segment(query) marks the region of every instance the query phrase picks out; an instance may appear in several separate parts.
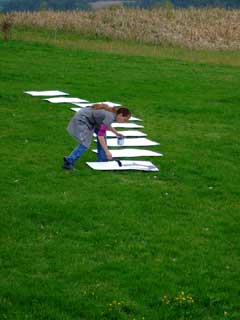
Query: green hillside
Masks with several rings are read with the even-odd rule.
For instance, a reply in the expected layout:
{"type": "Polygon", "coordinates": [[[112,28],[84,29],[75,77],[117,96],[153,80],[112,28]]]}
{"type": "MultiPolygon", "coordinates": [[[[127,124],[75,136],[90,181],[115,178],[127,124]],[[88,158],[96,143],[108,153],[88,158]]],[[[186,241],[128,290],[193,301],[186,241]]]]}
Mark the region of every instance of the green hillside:
{"type": "MultiPolygon", "coordinates": [[[[83,48],[74,49],[18,40],[0,44],[1,175],[1,268],[0,305],[1,319],[21,320],[25,319],[138,320],[191,320],[236,320],[240,318],[239,293],[240,246],[239,241],[239,167],[240,87],[239,66],[184,61],[179,59],[100,52],[83,48]],[[164,158],[147,158],[160,168],[159,173],[129,172],[101,172],[93,171],[84,163],[97,157],[89,150],[76,165],[79,171],[66,173],[61,167],[64,154],[68,154],[76,144],[66,131],[66,127],[73,114],[68,104],[54,105],[25,94],[24,90],[63,90],[74,96],[93,101],[105,100],[119,102],[128,106],[135,116],[143,119],[144,131],[152,139],[162,144],[151,149],[164,153],[164,158]]],[[[194,51],[191,55],[194,61],[194,51]]]]}

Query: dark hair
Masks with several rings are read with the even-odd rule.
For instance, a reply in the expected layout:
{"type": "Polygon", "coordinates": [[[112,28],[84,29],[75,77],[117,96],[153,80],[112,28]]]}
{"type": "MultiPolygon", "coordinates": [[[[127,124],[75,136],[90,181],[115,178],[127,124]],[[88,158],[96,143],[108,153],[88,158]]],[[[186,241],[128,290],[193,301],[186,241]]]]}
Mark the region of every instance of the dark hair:
{"type": "Polygon", "coordinates": [[[131,115],[131,113],[128,108],[124,107],[117,108],[115,107],[109,107],[107,104],[101,103],[97,104],[95,104],[90,107],[95,110],[100,110],[104,109],[103,110],[115,113],[118,115],[118,114],[122,114],[125,117],[130,117],[131,115]]]}
{"type": "Polygon", "coordinates": [[[121,114],[125,117],[130,117],[131,115],[131,113],[128,108],[124,107],[119,107],[121,108],[117,109],[116,113],[118,114],[116,115],[121,114]]]}

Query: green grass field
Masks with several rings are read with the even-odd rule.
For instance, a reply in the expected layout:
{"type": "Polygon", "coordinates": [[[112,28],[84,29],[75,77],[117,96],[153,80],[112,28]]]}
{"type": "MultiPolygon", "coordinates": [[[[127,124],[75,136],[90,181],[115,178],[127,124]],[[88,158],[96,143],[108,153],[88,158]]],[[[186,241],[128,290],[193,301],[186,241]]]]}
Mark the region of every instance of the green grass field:
{"type": "Polygon", "coordinates": [[[13,40],[8,43],[0,42],[1,168],[1,282],[0,287],[1,307],[1,319],[20,320],[24,319],[137,320],[223,320],[240,318],[240,301],[239,186],[240,66],[186,61],[178,59],[110,53],[78,48],[72,49],[46,44],[13,40]],[[67,173],[61,169],[63,156],[69,153],[76,144],[66,131],[66,127],[73,114],[66,104],[54,105],[23,93],[24,90],[63,90],[74,96],[93,101],[108,100],[122,103],[130,107],[134,115],[144,120],[144,130],[150,138],[162,144],[151,149],[164,153],[163,158],[142,158],[153,161],[160,169],[159,173],[128,172],[97,172],[88,168],[84,162],[95,160],[95,155],[89,150],[76,165],[79,171],[67,173]]]}

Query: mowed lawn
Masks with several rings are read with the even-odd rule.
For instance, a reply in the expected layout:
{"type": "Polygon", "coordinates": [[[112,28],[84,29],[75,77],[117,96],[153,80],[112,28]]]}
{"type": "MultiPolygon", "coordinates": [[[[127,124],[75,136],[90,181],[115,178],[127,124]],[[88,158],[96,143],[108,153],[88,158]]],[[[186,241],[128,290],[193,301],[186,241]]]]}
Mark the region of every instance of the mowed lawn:
{"type": "Polygon", "coordinates": [[[240,282],[239,203],[240,193],[239,162],[240,152],[239,139],[240,117],[240,67],[235,66],[186,62],[178,60],[124,55],[58,47],[28,42],[12,41],[0,44],[1,178],[1,264],[0,302],[1,319],[56,319],[175,320],[185,319],[218,320],[240,318],[240,282]],[[79,171],[66,172],[61,169],[64,154],[68,154],[76,144],[66,131],[66,127],[73,114],[68,104],[51,104],[25,94],[24,90],[57,90],[68,92],[71,96],[94,101],[109,100],[129,106],[134,116],[142,118],[145,132],[149,138],[162,144],[148,149],[164,153],[164,157],[141,158],[152,161],[161,171],[148,173],[131,171],[119,172],[98,172],[88,168],[85,161],[95,161],[96,155],[89,150],[76,165],[79,171]]]}

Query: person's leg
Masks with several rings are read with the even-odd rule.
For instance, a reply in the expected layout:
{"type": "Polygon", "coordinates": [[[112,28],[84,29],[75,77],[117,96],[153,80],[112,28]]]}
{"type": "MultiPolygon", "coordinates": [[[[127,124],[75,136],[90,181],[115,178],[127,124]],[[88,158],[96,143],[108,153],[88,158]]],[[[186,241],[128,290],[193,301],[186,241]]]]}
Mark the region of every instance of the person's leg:
{"type": "MultiPolygon", "coordinates": [[[[108,159],[104,150],[101,145],[99,141],[98,136],[97,137],[97,158],[98,162],[107,162],[108,160],[108,159]]],[[[96,128],[95,131],[96,135],[98,134],[98,130],[96,128]]],[[[106,136],[104,136],[105,140],[106,142],[106,136]]]]}
{"type": "Polygon", "coordinates": [[[70,170],[74,168],[74,164],[76,160],[80,158],[80,157],[87,149],[83,144],[79,144],[70,154],[69,156],[65,156],[64,159],[64,163],[63,168],[66,169],[70,169],[70,170]]]}

